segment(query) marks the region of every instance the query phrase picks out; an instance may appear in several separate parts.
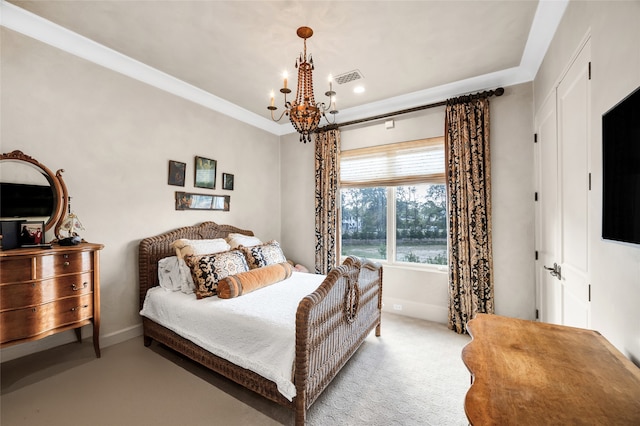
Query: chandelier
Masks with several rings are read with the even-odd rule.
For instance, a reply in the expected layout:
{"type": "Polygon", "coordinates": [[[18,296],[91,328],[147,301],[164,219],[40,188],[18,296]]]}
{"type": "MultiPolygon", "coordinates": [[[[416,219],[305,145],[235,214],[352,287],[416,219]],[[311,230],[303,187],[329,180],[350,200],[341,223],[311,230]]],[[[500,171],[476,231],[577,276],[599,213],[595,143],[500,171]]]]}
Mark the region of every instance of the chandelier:
{"type": "Polygon", "coordinates": [[[290,121],[300,136],[300,141],[304,143],[311,142],[311,134],[317,129],[322,117],[330,124],[335,123],[335,116],[338,112],[335,105],[335,93],[332,89],[331,76],[329,80],[329,91],[324,93],[329,99],[329,106],[325,106],[325,103],[315,103],[312,73],[314,69],[313,59],[310,54],[307,61],[306,40],[313,35],[313,29],[304,26],[297,29],[297,35],[304,40],[304,52],[297,58],[295,66],[298,70],[297,90],[295,100],[287,101],[287,94],[292,92],[287,86],[287,74],[284,75],[284,84],[280,91],[284,96],[284,112],[276,119],[273,112],[278,109],[274,104],[274,93],[271,92],[270,106],[266,107],[271,111],[271,119],[277,122],[285,115],[289,116],[290,121]],[[333,116],[332,122],[326,117],[326,111],[333,116]]]}

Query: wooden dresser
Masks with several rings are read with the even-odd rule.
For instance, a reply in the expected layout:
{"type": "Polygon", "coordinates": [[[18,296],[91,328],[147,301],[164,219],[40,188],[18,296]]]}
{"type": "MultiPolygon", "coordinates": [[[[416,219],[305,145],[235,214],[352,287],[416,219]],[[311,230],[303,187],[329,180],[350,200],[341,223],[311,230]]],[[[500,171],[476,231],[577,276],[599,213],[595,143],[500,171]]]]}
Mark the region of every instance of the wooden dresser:
{"type": "Polygon", "coordinates": [[[64,246],[54,245],[50,248],[20,248],[0,252],[0,347],[36,340],[64,331],[74,329],[78,340],[81,341],[81,326],[93,324],[93,342],[96,356],[100,358],[99,336],[100,318],[99,252],[104,247],[99,244],[82,243],[75,246],[64,246]]]}
{"type": "Polygon", "coordinates": [[[484,314],[479,315],[467,324],[473,340],[463,349],[462,358],[472,375],[472,385],[465,398],[465,411],[471,425],[569,425],[582,424],[605,425],[640,425],[640,370],[601,335],[596,331],[484,314]]]}

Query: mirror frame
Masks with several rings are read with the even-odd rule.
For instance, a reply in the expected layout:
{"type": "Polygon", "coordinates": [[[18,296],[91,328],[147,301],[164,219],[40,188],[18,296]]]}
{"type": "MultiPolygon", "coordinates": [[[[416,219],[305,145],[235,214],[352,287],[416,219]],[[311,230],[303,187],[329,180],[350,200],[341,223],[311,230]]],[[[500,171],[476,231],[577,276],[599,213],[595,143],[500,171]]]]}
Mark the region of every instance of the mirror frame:
{"type": "Polygon", "coordinates": [[[48,168],[32,157],[18,150],[15,150],[9,153],[3,153],[0,157],[0,161],[23,162],[27,163],[42,173],[50,185],[54,194],[54,204],[51,216],[45,224],[45,232],[55,227],[54,234],[57,239],[59,235],[59,230],[65,215],[68,205],[68,194],[66,185],[62,177],[63,169],[59,169],[55,174],[48,168]]]}

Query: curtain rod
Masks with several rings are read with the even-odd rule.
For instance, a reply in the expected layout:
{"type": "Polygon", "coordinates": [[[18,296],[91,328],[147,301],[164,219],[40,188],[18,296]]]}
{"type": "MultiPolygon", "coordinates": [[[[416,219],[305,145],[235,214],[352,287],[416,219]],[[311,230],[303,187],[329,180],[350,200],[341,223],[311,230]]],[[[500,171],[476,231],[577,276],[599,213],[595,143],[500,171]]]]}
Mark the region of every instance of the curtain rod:
{"type": "Polygon", "coordinates": [[[414,112],[426,109],[447,105],[447,103],[460,103],[467,102],[471,100],[486,98],[493,96],[502,96],[504,93],[504,88],[500,87],[493,90],[485,91],[453,98],[447,100],[424,105],[384,114],[361,119],[354,120],[342,123],[336,123],[317,130],[321,131],[330,130],[342,127],[395,116],[414,112]]]}

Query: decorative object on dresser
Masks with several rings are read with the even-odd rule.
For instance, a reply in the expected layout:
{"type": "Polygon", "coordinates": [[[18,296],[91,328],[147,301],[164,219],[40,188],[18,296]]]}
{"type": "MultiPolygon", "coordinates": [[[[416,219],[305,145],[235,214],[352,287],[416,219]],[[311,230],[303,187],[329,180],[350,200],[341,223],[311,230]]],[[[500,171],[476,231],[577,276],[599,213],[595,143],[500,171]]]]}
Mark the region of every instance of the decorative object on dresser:
{"type": "MultiPolygon", "coordinates": [[[[382,296],[382,267],[372,262],[352,257],[326,275],[304,274],[290,271],[291,277],[234,298],[224,299],[214,296],[197,299],[196,295],[177,290],[167,291],[160,281],[159,266],[178,254],[172,243],[181,239],[196,240],[236,239],[238,234],[253,236],[253,232],[211,222],[206,222],[196,226],[185,227],[141,240],[139,248],[139,263],[140,305],[145,345],[150,345],[155,340],[276,403],[295,410],[295,425],[304,425],[307,410],[360,346],[371,331],[375,330],[376,336],[380,335],[382,296]],[[232,349],[224,356],[214,354],[216,344],[225,338],[226,343],[251,340],[232,338],[237,333],[256,333],[256,339],[267,339],[270,343],[264,346],[268,352],[277,353],[277,360],[266,361],[261,352],[258,371],[270,370],[266,373],[255,372],[255,352],[243,356],[232,349]],[[175,318],[167,323],[160,314],[173,306],[172,315],[179,309],[179,317],[207,325],[202,331],[190,326],[185,333],[171,331],[180,329],[181,319],[175,318]],[[257,315],[258,311],[274,313],[271,309],[279,310],[280,315],[272,316],[266,321],[257,315]],[[274,369],[272,363],[276,363],[287,358],[287,363],[281,363],[275,378],[267,378],[274,369]],[[203,311],[208,315],[218,316],[215,320],[204,321],[198,314],[203,311]],[[238,310],[252,312],[244,317],[235,316],[238,310]],[[215,333],[215,339],[207,339],[207,333],[215,333]],[[285,343],[278,337],[285,336],[285,343]],[[285,347],[291,350],[278,350],[285,347]]],[[[211,271],[221,272],[216,262],[209,262],[211,271]]],[[[200,255],[195,257],[214,257],[217,255],[200,255]]],[[[222,256],[230,252],[218,252],[222,256]]]]}
{"type": "MultiPolygon", "coordinates": [[[[59,226],[67,208],[68,198],[67,189],[62,177],[63,169],[59,169],[55,174],[48,168],[33,158],[20,151],[16,150],[9,153],[3,153],[0,157],[0,183],[2,187],[0,209],[0,214],[4,219],[15,218],[44,218],[46,232],[55,226],[59,226]],[[29,195],[24,196],[26,190],[29,195]]],[[[58,236],[58,228],[54,233],[58,236]]]]}
{"type": "Polygon", "coordinates": [[[45,242],[44,225],[44,221],[20,221],[20,228],[19,241],[20,247],[39,247],[46,244],[45,242]]]}
{"type": "MultiPolygon", "coordinates": [[[[0,156],[1,180],[10,184],[36,186],[49,202],[42,205],[36,221],[31,216],[13,217],[22,225],[43,229],[37,247],[4,248],[0,252],[0,347],[37,340],[63,331],[74,330],[79,342],[81,338],[81,326],[93,325],[93,342],[96,356],[100,357],[99,337],[100,317],[99,252],[104,246],[80,241],[74,246],[59,245],[60,229],[69,218],[65,216],[69,198],[61,169],[54,174],[47,167],[20,151],[14,151],[0,156]],[[55,237],[50,245],[44,245],[44,232],[52,229],[55,237]]],[[[26,212],[31,211],[30,200],[26,199],[26,212]]],[[[41,204],[34,199],[32,204],[41,204]]]]}
{"type": "Polygon", "coordinates": [[[465,412],[471,425],[508,424],[521,425],[542,424],[640,425],[640,369],[621,353],[597,331],[479,313],[476,318],[468,322],[467,328],[473,339],[462,351],[462,359],[472,375],[472,384],[465,398],[465,412]]]}

